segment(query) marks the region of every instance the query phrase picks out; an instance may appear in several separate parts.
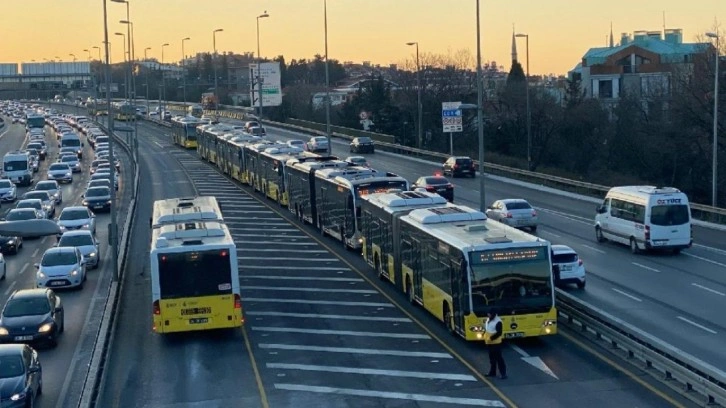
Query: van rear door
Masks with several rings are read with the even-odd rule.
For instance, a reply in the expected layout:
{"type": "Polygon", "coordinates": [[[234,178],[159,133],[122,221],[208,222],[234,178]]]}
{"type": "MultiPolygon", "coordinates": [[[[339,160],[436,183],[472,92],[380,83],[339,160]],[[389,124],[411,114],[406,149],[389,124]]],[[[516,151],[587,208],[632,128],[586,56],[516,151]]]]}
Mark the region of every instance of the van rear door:
{"type": "Polygon", "coordinates": [[[654,247],[659,247],[688,246],[691,241],[691,219],[690,208],[687,197],[683,194],[660,194],[652,196],[649,221],[651,241],[654,247]]]}

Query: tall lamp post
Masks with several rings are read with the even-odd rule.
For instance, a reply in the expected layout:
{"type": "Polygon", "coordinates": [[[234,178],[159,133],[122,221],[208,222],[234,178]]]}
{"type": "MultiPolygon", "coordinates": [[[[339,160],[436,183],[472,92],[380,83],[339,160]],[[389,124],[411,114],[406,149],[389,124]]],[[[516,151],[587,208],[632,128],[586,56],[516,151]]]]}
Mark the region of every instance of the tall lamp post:
{"type": "Polygon", "coordinates": [[[719,91],[718,87],[719,81],[719,70],[720,48],[720,37],[718,33],[710,32],[706,33],[707,37],[716,39],[716,55],[715,62],[714,85],[714,97],[713,120],[712,165],[712,206],[716,207],[718,203],[717,194],[718,160],[717,162],[718,120],[718,99],[719,91]]]}
{"type": "Polygon", "coordinates": [[[126,20],[120,20],[119,22],[128,26],[130,26],[130,30],[131,34],[129,38],[129,46],[128,50],[129,58],[129,63],[128,65],[130,82],[131,84],[130,99],[134,101],[135,105],[136,93],[136,87],[135,78],[133,70],[133,67],[135,63],[135,54],[134,50],[135,46],[133,39],[134,35],[134,26],[132,21],[126,20]]]}
{"type": "Polygon", "coordinates": [[[185,107],[187,102],[186,95],[186,78],[187,74],[185,68],[185,63],[186,59],[184,43],[190,40],[190,37],[186,37],[181,40],[182,56],[182,71],[183,83],[182,87],[183,91],[183,102],[185,107]]]}
{"type": "Polygon", "coordinates": [[[214,81],[214,87],[215,107],[215,111],[218,110],[219,102],[218,93],[218,79],[217,70],[216,57],[217,53],[216,42],[216,33],[224,31],[222,29],[214,29],[213,32],[213,49],[214,53],[212,61],[213,65],[214,81]]]}
{"type": "MultiPolygon", "coordinates": [[[[120,22],[127,25],[127,32],[126,37],[129,56],[128,60],[130,65],[133,60],[131,53],[132,47],[133,27],[130,21],[130,4],[128,0],[110,0],[116,3],[126,4],[126,20],[120,22]]],[[[127,92],[127,98],[130,103],[132,92],[130,89],[127,92]]],[[[131,77],[131,73],[129,73],[128,83],[131,84],[133,80],[131,77]]]]}
{"type": "Polygon", "coordinates": [[[269,14],[265,11],[264,13],[256,17],[257,33],[257,49],[258,71],[257,78],[253,79],[257,82],[258,109],[258,121],[260,122],[260,126],[262,126],[263,97],[263,79],[261,75],[261,67],[262,59],[260,51],[260,47],[259,24],[260,18],[268,18],[269,14]]]}
{"type": "Polygon", "coordinates": [[[328,155],[332,155],[331,125],[330,120],[330,97],[329,74],[328,39],[327,9],[327,0],[324,0],[324,31],[325,53],[325,87],[326,91],[325,104],[326,130],[326,134],[328,149],[328,155]]]}
{"type": "MultiPolygon", "coordinates": [[[[126,98],[127,102],[129,101],[129,93],[130,95],[129,85],[128,72],[126,72],[124,76],[126,98]]],[[[126,36],[124,33],[116,32],[115,35],[124,37],[123,46],[123,48],[124,62],[128,61],[126,56],[127,54],[126,45],[126,36]]]]}
{"type": "Polygon", "coordinates": [[[528,170],[532,171],[531,145],[532,147],[531,126],[531,114],[530,103],[529,80],[529,38],[528,34],[519,33],[514,36],[526,39],[526,77],[525,81],[526,103],[527,136],[527,160],[528,170]]]}
{"type": "MultiPolygon", "coordinates": [[[[162,76],[162,84],[159,96],[160,105],[162,106],[160,113],[161,114],[165,113],[166,107],[165,103],[166,102],[162,103],[162,91],[164,95],[164,102],[165,100],[165,71],[163,66],[164,64],[164,47],[170,46],[168,42],[161,45],[161,63],[160,67],[162,76]]],[[[159,118],[162,120],[165,118],[161,117],[159,118]]]]}
{"type": "MultiPolygon", "coordinates": [[[[111,113],[111,100],[110,85],[111,79],[110,56],[110,45],[108,35],[107,2],[103,0],[104,29],[105,59],[105,76],[106,102],[108,114],[108,128],[112,135],[114,127],[113,122],[113,116],[111,113]]],[[[119,281],[118,258],[118,249],[117,242],[118,236],[117,227],[115,194],[111,194],[110,217],[111,217],[108,234],[110,238],[109,243],[112,249],[112,255],[113,281],[119,281]]],[[[109,157],[114,158],[114,142],[113,137],[109,137],[109,157]]],[[[113,171],[109,173],[110,184],[115,185],[115,175],[113,171]]]]}
{"type": "Polygon", "coordinates": [[[72,57],[72,61],[75,62],[77,61],[76,55],[72,53],[71,53],[68,55],[72,57]]]}
{"type": "Polygon", "coordinates": [[[485,213],[486,207],[485,199],[484,156],[483,109],[483,93],[482,86],[483,78],[481,64],[481,45],[480,22],[480,0],[476,0],[476,20],[477,72],[476,78],[477,80],[477,128],[479,148],[479,153],[480,191],[480,210],[485,213]]]}
{"type": "Polygon", "coordinates": [[[419,43],[417,42],[409,42],[405,44],[411,47],[415,45],[416,49],[416,70],[417,98],[417,112],[418,116],[417,125],[418,130],[417,134],[418,140],[417,144],[418,148],[422,147],[423,134],[422,129],[422,92],[420,76],[419,43]]]}
{"type": "MultiPolygon", "coordinates": [[[[148,64],[145,68],[146,91],[146,114],[149,115],[149,69],[148,64]]],[[[147,51],[152,49],[150,48],[152,47],[146,47],[144,50],[144,62],[148,61],[147,51]]]]}
{"type": "Polygon", "coordinates": [[[90,61],[92,59],[91,52],[89,49],[83,49],[83,51],[88,53],[88,60],[90,61]]]}

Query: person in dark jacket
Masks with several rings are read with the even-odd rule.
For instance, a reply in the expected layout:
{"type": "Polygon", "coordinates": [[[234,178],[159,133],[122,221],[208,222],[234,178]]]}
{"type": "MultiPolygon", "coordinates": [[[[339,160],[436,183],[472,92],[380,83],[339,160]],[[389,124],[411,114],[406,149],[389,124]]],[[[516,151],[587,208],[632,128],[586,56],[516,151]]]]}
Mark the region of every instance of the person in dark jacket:
{"type": "Polygon", "coordinates": [[[507,369],[502,355],[503,325],[495,309],[490,309],[485,325],[485,341],[488,346],[490,367],[489,373],[485,376],[490,377],[496,377],[498,369],[502,379],[507,379],[507,369]]]}

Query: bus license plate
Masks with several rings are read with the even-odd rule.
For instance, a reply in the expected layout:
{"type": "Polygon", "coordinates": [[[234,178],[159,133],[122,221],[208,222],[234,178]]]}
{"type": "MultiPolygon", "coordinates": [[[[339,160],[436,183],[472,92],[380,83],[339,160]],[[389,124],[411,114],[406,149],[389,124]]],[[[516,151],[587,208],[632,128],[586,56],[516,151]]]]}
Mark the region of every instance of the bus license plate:
{"type": "Polygon", "coordinates": [[[514,332],[510,333],[505,333],[504,336],[506,338],[520,338],[525,336],[525,333],[523,332],[514,332]]]}
{"type": "Polygon", "coordinates": [[[203,324],[208,323],[209,318],[191,318],[193,319],[189,319],[190,324],[203,324]]]}

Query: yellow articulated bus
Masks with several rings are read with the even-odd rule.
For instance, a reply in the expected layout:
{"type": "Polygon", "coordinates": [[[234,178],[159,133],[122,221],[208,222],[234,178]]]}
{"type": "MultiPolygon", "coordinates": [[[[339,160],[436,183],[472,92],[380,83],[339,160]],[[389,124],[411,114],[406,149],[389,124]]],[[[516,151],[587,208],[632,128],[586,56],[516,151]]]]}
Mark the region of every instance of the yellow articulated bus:
{"type": "Polygon", "coordinates": [[[186,118],[174,119],[171,121],[172,137],[173,143],[186,149],[197,149],[198,145],[196,127],[204,123],[193,117],[184,117],[186,118]]]}
{"type": "Polygon", "coordinates": [[[483,341],[483,327],[488,311],[496,307],[504,324],[504,337],[508,339],[549,335],[557,333],[557,319],[552,271],[550,243],[527,233],[488,219],[482,212],[461,205],[434,203],[429,207],[421,202],[432,202],[432,197],[416,192],[371,194],[362,200],[361,230],[363,235],[365,259],[385,278],[406,294],[410,302],[420,305],[445,324],[448,330],[470,341],[483,341]]]}
{"type": "Polygon", "coordinates": [[[247,184],[244,162],[243,148],[247,145],[260,143],[261,138],[247,134],[243,132],[235,131],[233,137],[217,144],[217,148],[219,160],[222,164],[221,168],[223,168],[224,172],[234,179],[247,184]]]}
{"type": "Polygon", "coordinates": [[[152,296],[153,330],[157,333],[168,333],[240,327],[243,323],[243,314],[240,294],[238,265],[236,249],[232,236],[220,216],[217,220],[209,221],[220,208],[203,203],[211,198],[163,200],[154,204],[153,224],[150,257],[152,296]]]}
{"type": "Polygon", "coordinates": [[[248,180],[248,184],[253,187],[257,191],[261,191],[262,186],[260,158],[260,154],[266,149],[276,147],[282,148],[287,146],[286,144],[279,142],[273,142],[264,140],[258,143],[245,145],[243,151],[243,158],[245,165],[246,179],[248,180]]]}
{"type": "Polygon", "coordinates": [[[259,169],[261,188],[261,193],[268,198],[276,201],[281,205],[286,207],[288,204],[288,196],[285,185],[285,175],[287,162],[291,159],[309,157],[317,157],[318,155],[307,152],[297,147],[286,146],[284,147],[273,147],[265,149],[259,156],[259,169]]]}
{"type": "Polygon", "coordinates": [[[221,136],[234,130],[234,128],[228,125],[219,124],[217,125],[205,127],[200,135],[198,135],[198,143],[201,147],[197,149],[201,157],[211,163],[216,163],[217,159],[217,145],[219,136],[221,136]]]}
{"type": "Polygon", "coordinates": [[[334,156],[311,156],[309,157],[300,157],[288,160],[286,165],[285,184],[288,195],[288,208],[300,220],[309,224],[316,225],[316,215],[315,210],[316,194],[315,171],[328,168],[336,168],[340,169],[350,166],[349,162],[342,161],[334,156]]]}

